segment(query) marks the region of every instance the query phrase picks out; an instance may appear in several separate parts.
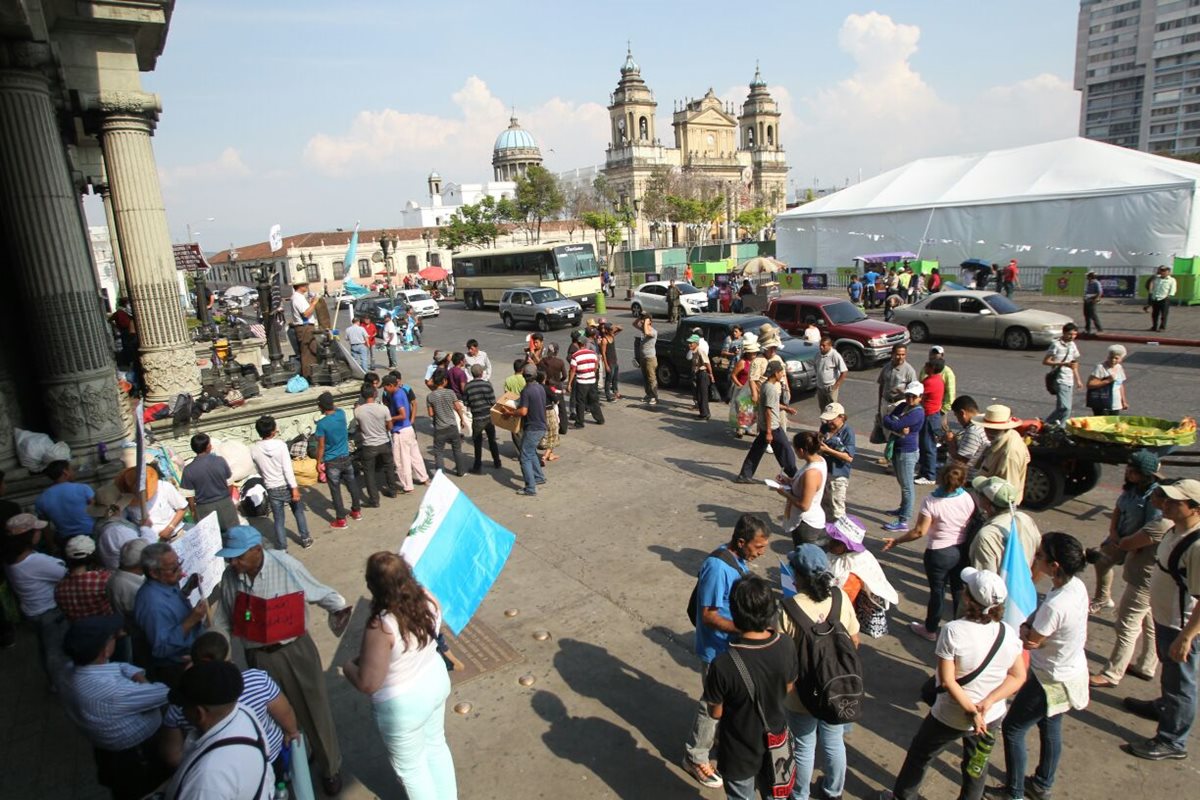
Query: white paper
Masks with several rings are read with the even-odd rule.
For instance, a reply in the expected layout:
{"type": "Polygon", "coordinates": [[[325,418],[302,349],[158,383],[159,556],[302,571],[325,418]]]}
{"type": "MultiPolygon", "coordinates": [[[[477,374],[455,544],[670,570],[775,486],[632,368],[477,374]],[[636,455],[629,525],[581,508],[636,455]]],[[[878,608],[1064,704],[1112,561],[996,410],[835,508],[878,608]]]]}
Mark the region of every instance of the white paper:
{"type": "Polygon", "coordinates": [[[208,597],[220,581],[224,571],[224,561],[214,555],[223,546],[216,512],[212,512],[170,544],[178,555],[183,573],[181,584],[193,573],[201,576],[201,586],[188,600],[194,604],[200,597],[208,597]]]}
{"type": "Polygon", "coordinates": [[[783,484],[781,484],[776,481],[772,479],[765,479],[764,482],[768,488],[776,490],[780,489],[785,488],[783,484]]]}

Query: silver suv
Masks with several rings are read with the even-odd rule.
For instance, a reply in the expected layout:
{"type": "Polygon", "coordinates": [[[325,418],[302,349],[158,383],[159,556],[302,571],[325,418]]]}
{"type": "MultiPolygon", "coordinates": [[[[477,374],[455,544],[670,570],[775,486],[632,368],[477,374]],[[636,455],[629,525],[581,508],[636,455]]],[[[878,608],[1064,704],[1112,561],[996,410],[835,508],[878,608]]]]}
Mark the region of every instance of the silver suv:
{"type": "Polygon", "coordinates": [[[534,286],[509,289],[504,292],[499,303],[499,313],[506,328],[513,329],[519,323],[531,324],[541,331],[547,331],[555,327],[569,326],[578,324],[582,316],[582,308],[579,303],[564,297],[557,289],[534,286]]]}

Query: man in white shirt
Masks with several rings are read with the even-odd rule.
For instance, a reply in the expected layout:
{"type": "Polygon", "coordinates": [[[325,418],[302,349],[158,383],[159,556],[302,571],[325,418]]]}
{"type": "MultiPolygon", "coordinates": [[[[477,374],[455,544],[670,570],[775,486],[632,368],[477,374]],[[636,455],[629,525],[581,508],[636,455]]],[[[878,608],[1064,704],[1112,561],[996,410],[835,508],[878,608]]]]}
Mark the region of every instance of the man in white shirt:
{"type": "Polygon", "coordinates": [[[1170,269],[1165,265],[1158,268],[1155,276],[1148,281],[1147,288],[1147,299],[1152,321],[1151,331],[1162,331],[1166,330],[1171,297],[1175,296],[1177,289],[1177,283],[1170,273],[1170,269]]]}
{"type": "Polygon", "coordinates": [[[317,363],[316,320],[316,312],[317,304],[322,301],[309,293],[309,284],[306,278],[298,276],[293,284],[293,292],[291,298],[294,319],[293,328],[297,338],[298,354],[300,361],[300,374],[311,382],[314,369],[317,363]]]}
{"type": "MultiPolygon", "coordinates": [[[[142,505],[135,501],[126,508],[126,517],[141,527],[142,537],[152,541],[168,541],[183,530],[182,521],[188,508],[187,501],[173,484],[160,478],[157,469],[146,467],[146,477],[144,515],[142,505]]],[[[119,474],[115,480],[116,487],[125,494],[137,495],[137,467],[130,467],[119,474]]]]}
{"type": "Polygon", "coordinates": [[[183,673],[176,688],[170,692],[170,703],[182,707],[185,718],[196,728],[188,737],[182,760],[167,788],[166,797],[176,800],[270,800],[274,788],[266,736],[253,712],[238,702],[244,686],[241,671],[229,661],[207,661],[195,665],[183,673]]]}
{"type": "Polygon", "coordinates": [[[275,534],[275,548],[282,550],[287,550],[287,541],[285,517],[285,504],[290,506],[298,528],[301,546],[307,549],[314,544],[306,520],[305,509],[294,472],[288,445],[278,438],[276,421],[270,415],[264,415],[255,422],[255,430],[261,438],[251,448],[251,456],[257,470],[263,481],[271,507],[275,534]]]}
{"type": "Polygon", "coordinates": [[[1044,365],[1055,369],[1054,387],[1056,388],[1056,405],[1054,410],[1045,420],[1045,424],[1062,424],[1070,415],[1073,402],[1073,392],[1075,388],[1083,388],[1078,366],[1080,353],[1075,342],[1077,335],[1077,325],[1069,322],[1063,326],[1061,337],[1050,344],[1043,359],[1044,365]]]}
{"type": "Polygon", "coordinates": [[[397,364],[397,350],[400,344],[400,339],[399,330],[393,316],[389,314],[385,317],[385,321],[382,332],[383,341],[387,354],[389,368],[395,368],[397,364]]]}
{"type": "Polygon", "coordinates": [[[466,357],[465,362],[468,373],[471,373],[471,367],[477,364],[483,366],[483,370],[482,380],[491,381],[492,366],[490,361],[486,352],[481,350],[476,339],[471,339],[466,342],[466,357]]]}

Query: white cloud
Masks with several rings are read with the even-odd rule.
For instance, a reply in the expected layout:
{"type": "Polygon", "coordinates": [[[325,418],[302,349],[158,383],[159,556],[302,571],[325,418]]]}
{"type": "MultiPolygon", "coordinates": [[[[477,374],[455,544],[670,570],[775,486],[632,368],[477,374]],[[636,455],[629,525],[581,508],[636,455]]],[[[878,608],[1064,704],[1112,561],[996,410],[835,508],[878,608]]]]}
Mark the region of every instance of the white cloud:
{"type": "Polygon", "coordinates": [[[160,181],[164,188],[173,186],[186,181],[220,182],[249,176],[253,173],[243,160],[240,153],[236,148],[229,145],[216,158],[205,162],[182,165],[160,169],[160,181]]]}
{"type": "MultiPolygon", "coordinates": [[[[359,111],[343,134],[319,133],[310,139],[304,150],[304,162],[327,176],[343,176],[383,170],[396,172],[435,169],[452,180],[479,180],[482,165],[489,164],[495,136],[508,126],[510,110],[478,76],[471,76],[451,97],[459,113],[449,117],[404,112],[393,109],[359,111]]],[[[517,109],[520,125],[536,137],[547,167],[553,172],[596,163],[607,141],[607,109],[596,103],[578,103],[553,97],[533,109],[517,109]]]]}

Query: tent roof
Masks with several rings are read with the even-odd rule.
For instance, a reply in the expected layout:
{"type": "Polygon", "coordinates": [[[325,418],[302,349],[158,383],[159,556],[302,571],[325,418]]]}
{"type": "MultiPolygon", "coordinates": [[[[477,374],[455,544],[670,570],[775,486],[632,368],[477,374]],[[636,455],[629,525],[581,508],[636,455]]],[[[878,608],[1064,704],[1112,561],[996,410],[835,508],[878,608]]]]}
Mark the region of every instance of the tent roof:
{"type": "Polygon", "coordinates": [[[1131,193],[1184,185],[1195,185],[1200,179],[1200,165],[1076,137],[1015,148],[973,154],[920,159],[779,215],[781,219],[834,216],[950,206],[981,205],[1131,193]]]}

